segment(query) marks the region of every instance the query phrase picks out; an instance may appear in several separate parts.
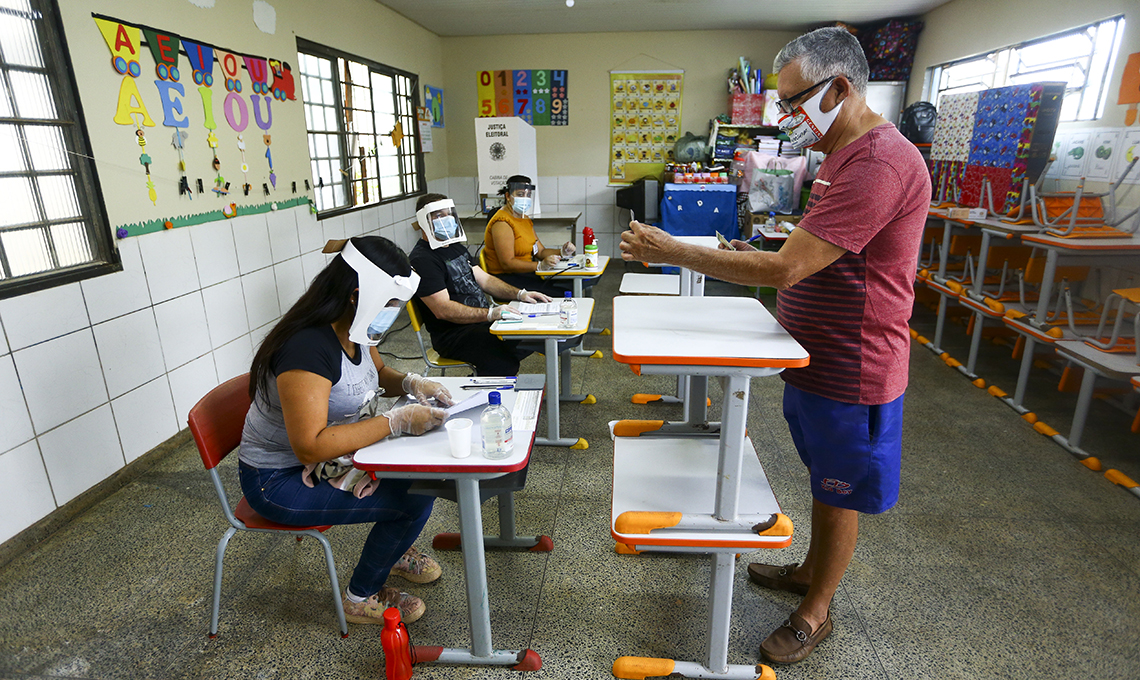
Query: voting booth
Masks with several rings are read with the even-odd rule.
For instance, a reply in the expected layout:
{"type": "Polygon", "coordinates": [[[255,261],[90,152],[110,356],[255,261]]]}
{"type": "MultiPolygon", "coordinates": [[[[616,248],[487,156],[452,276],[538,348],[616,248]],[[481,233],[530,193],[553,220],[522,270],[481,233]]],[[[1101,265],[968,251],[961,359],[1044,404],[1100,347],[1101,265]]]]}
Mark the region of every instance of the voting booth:
{"type": "MultiPolygon", "coordinates": [[[[475,123],[478,170],[478,191],[481,196],[495,197],[511,175],[524,175],[531,178],[532,182],[537,182],[537,160],[535,128],[518,117],[496,117],[492,118],[476,118],[475,123]]],[[[533,216],[541,213],[540,194],[536,189],[533,202],[533,216]]]]}

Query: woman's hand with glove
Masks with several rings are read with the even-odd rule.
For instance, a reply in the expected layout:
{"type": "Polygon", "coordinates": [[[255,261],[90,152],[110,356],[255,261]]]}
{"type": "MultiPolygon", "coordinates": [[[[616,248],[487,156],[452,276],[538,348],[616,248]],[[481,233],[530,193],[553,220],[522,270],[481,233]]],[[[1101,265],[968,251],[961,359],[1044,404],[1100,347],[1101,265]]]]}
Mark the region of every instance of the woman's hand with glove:
{"type": "Polygon", "coordinates": [[[437,403],[446,406],[454,405],[454,399],[448,390],[441,384],[414,373],[407,373],[403,379],[401,385],[407,395],[411,395],[422,405],[429,406],[429,400],[435,399],[437,403]]]}
{"type": "Polygon", "coordinates": [[[392,409],[384,414],[388,420],[392,438],[406,434],[415,435],[420,435],[437,427],[446,419],[446,413],[444,409],[425,406],[418,404],[413,404],[392,409]]]}

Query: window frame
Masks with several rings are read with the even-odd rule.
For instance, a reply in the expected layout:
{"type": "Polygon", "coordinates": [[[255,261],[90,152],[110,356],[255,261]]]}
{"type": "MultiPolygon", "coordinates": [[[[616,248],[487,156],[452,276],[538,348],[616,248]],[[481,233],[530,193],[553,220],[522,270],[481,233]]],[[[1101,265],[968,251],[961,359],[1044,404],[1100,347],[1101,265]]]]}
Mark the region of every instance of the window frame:
{"type": "MultiPolygon", "coordinates": [[[[339,141],[340,151],[340,168],[348,167],[355,155],[349,153],[348,144],[349,133],[346,126],[342,77],[337,66],[337,60],[341,59],[365,65],[371,74],[378,73],[393,78],[392,98],[393,114],[399,121],[404,114],[400,113],[399,98],[405,95],[411,106],[410,116],[412,128],[405,127],[405,136],[410,136],[414,141],[413,154],[417,165],[415,173],[407,173],[404,168],[405,154],[396,153],[402,185],[406,174],[414,174],[419,187],[411,192],[403,191],[398,195],[360,204],[353,204],[352,178],[344,175],[339,179],[347,204],[317,211],[317,219],[321,220],[419,196],[427,193],[424,156],[419,131],[416,125],[416,112],[420,105],[418,74],[406,71],[336,49],[301,37],[297,37],[298,65],[298,79],[304,79],[300,66],[301,54],[332,61],[332,77],[337,126],[335,134],[339,141]],[[410,82],[409,93],[401,96],[396,85],[396,77],[404,77],[410,82]]],[[[307,152],[311,134],[331,134],[324,130],[310,130],[306,116],[305,131],[307,152]]],[[[310,155],[310,171],[312,187],[317,191],[317,177],[312,176],[312,158],[310,155]]],[[[310,105],[305,99],[305,90],[302,85],[302,105],[310,105]]],[[[387,136],[374,129],[372,133],[377,138],[387,136]]],[[[376,104],[373,100],[372,112],[375,117],[376,104]]],[[[376,178],[378,192],[380,178],[378,173],[376,178]]]]}
{"type": "MultiPolygon", "coordinates": [[[[65,152],[70,159],[70,170],[45,173],[51,175],[67,175],[74,179],[77,202],[93,260],[86,263],[50,269],[30,274],[0,279],[0,299],[7,299],[124,270],[108,219],[105,202],[93,156],[89,132],[71,62],[69,49],[57,0],[29,0],[30,6],[41,14],[43,20],[33,22],[44,64],[42,70],[48,80],[56,110],[56,119],[23,118],[16,116],[0,118],[0,123],[22,126],[33,125],[52,125],[61,129],[65,152]]],[[[4,173],[6,177],[35,177],[39,175],[31,163],[26,138],[21,136],[19,142],[26,166],[26,170],[4,173]]],[[[12,91],[7,75],[10,70],[40,72],[38,67],[11,66],[5,62],[0,72],[0,96],[12,91]]],[[[0,243],[0,257],[4,258],[3,266],[7,266],[7,256],[0,243]]],[[[5,13],[21,14],[19,10],[0,8],[5,13]]],[[[54,248],[49,237],[49,251],[54,257],[54,248]]],[[[42,223],[44,228],[51,224],[50,220],[42,223]]]]}
{"type": "MultiPolygon", "coordinates": [[[[926,80],[923,97],[936,105],[942,93],[954,88],[940,89],[942,76],[945,69],[987,59],[995,61],[994,82],[989,88],[1007,87],[1013,84],[1009,81],[1021,74],[1009,72],[1017,52],[1041,43],[1058,40],[1068,36],[1082,34],[1090,29],[1103,30],[1111,23],[1116,23],[1115,32],[1102,74],[1097,75],[1087,72],[1085,84],[1079,88],[1080,99],[1077,104],[1074,119],[1061,119],[1061,123],[1085,123],[1097,121],[1104,116],[1110,95],[1109,86],[1126,27],[1125,16],[1121,13],[1047,35],[989,50],[985,52],[931,66],[926,71],[926,80]],[[1095,81],[1099,81],[1099,97],[1091,117],[1080,117],[1089,86],[1095,81]]],[[[1081,66],[1091,67],[1096,59],[1097,52],[1094,44],[1092,52],[1080,62],[1081,66]]],[[[1066,87],[1066,98],[1074,94],[1070,88],[1066,87]]]]}

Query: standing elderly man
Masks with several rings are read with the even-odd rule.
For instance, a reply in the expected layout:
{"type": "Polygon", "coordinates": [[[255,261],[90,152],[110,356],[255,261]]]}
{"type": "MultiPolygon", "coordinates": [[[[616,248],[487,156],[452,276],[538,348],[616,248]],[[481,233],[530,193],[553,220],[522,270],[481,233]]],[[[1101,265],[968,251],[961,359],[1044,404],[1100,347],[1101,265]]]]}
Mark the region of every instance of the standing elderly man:
{"type": "Polygon", "coordinates": [[[778,287],[778,320],[812,355],[809,367],[784,370],[783,411],[802,462],[809,468],[813,499],[810,545],[802,563],[783,566],[750,564],[749,577],[761,586],[805,595],[797,610],[761,644],[760,654],[771,662],[792,663],[802,660],[833,630],[829,606],[857,545],[858,513],[881,513],[897,503],[900,473],[903,396],[907,384],[910,340],[907,322],[912,312],[914,275],[931,192],[929,175],[918,151],[891,124],[868,108],[865,99],[868,65],[858,41],[843,28],[823,28],[801,36],[785,46],[775,60],[782,127],[795,146],[827,153],[812,186],[804,217],[779,252],[760,252],[739,241],[731,242],[735,250],[699,248],[680,243],[662,231],[633,221],[622,237],[622,259],[677,264],[732,283],[778,287]]]}

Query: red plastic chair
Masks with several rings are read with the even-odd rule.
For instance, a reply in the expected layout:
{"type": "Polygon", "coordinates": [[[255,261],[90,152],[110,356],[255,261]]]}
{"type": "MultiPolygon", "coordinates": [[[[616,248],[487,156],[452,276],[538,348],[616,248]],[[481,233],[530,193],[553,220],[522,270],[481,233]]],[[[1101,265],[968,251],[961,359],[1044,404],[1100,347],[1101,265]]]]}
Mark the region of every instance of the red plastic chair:
{"type": "Polygon", "coordinates": [[[297,526],[278,524],[258,515],[242,497],[232,512],[226,493],[216,469],[217,465],[240,444],[244,423],[251,401],[248,395],[249,373],[228,380],[210,391],[191,410],[188,418],[189,426],[203,461],[212,481],[224,514],[230,526],[219,541],[216,557],[212,615],[209,638],[217,637],[224,554],[230,540],[239,530],[266,533],[282,533],[295,536],[299,542],[303,536],[311,536],[320,542],[325,555],[338,621],[343,638],[349,636],[331,546],[323,534],[330,526],[297,526]]]}

